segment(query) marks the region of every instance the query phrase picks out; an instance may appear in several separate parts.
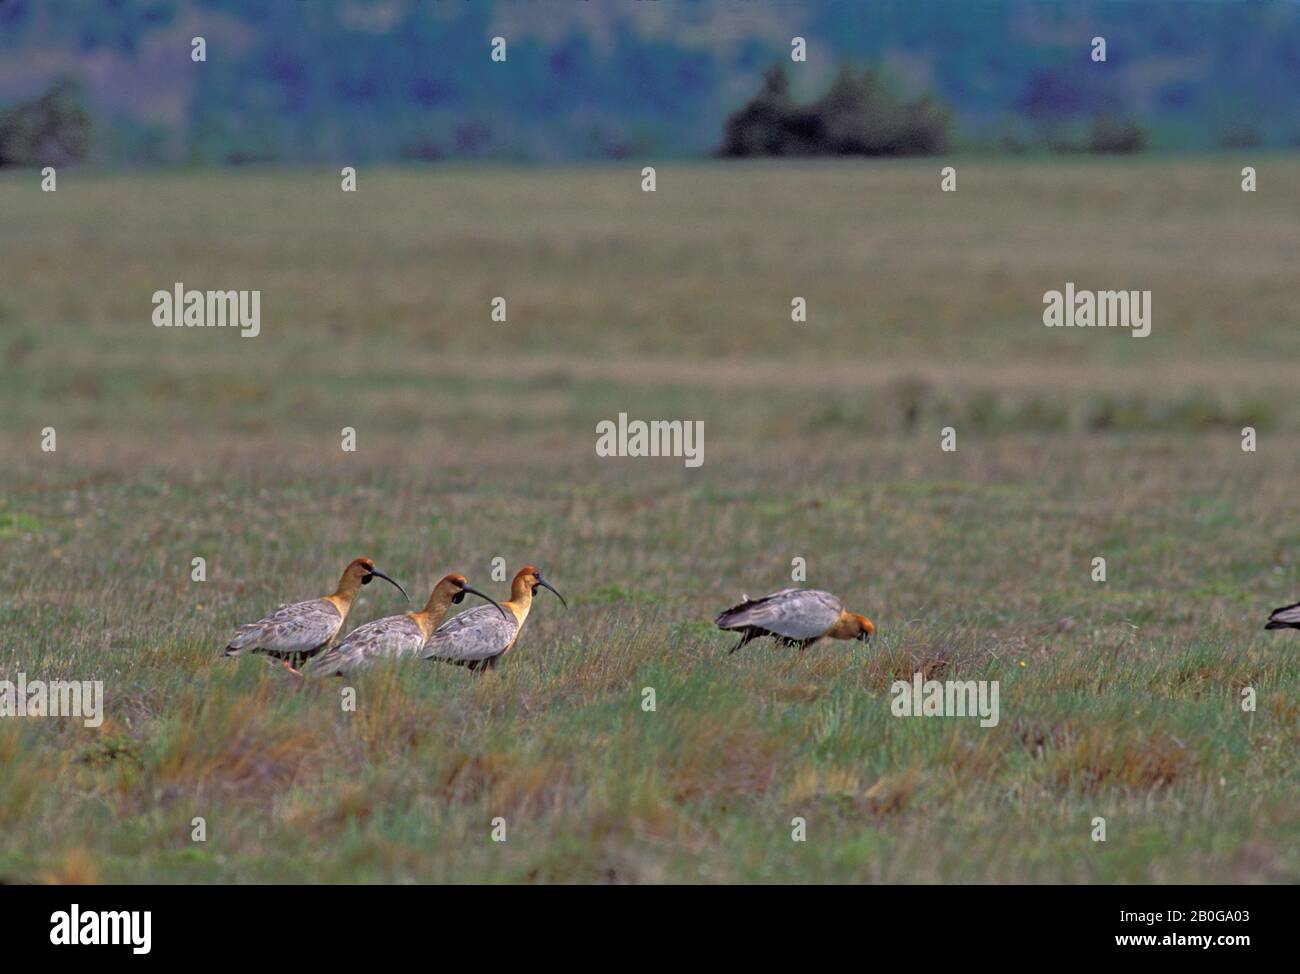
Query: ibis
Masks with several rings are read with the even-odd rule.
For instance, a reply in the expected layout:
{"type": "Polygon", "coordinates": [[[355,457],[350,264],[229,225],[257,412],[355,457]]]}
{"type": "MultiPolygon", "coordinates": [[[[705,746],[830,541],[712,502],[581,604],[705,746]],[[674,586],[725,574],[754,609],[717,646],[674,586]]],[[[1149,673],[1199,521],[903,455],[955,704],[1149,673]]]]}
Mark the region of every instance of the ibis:
{"type": "Polygon", "coordinates": [[[541,586],[554,593],[567,608],[565,599],[543,576],[541,570],[528,565],[518,572],[512,582],[511,599],[501,605],[509,612],[509,618],[499,615],[487,606],[480,606],[456,616],[442,625],[431,635],[420,653],[421,657],[465,666],[472,671],[496,668],[501,657],[511,651],[529,614],[533,597],[541,586]]]}
{"type": "Polygon", "coordinates": [[[406,596],[406,592],[395,580],[376,568],[373,559],[357,557],[347,566],[334,593],[317,599],[281,605],[271,614],[257,621],[239,626],[224,651],[225,656],[237,657],[246,652],[263,654],[280,659],[291,672],[298,672],[293,664],[314,656],[331,644],[344,623],[359,589],[377,577],[389,582],[406,596]]]}
{"type": "MultiPolygon", "coordinates": [[[[365,666],[379,658],[395,658],[414,656],[419,653],[428,638],[440,625],[452,604],[460,604],[469,593],[488,601],[500,614],[502,620],[506,619],[505,610],[494,599],[470,585],[464,575],[448,574],[434,587],[423,610],[379,619],[355,629],[343,641],[314,659],[311,665],[311,673],[319,675],[340,675],[365,666]]],[[[485,607],[490,614],[493,609],[485,607]]]]}
{"type": "Polygon", "coordinates": [[[1300,629],[1300,602],[1273,610],[1265,627],[1268,630],[1291,628],[1300,629]]]}
{"type": "Polygon", "coordinates": [[[741,603],[724,611],[714,620],[720,629],[741,634],[740,642],[729,652],[733,653],[754,639],[770,636],[786,646],[796,646],[801,650],[823,638],[867,641],[876,629],[867,617],[846,611],[838,597],[821,590],[789,588],[752,600],[743,595],[741,603]]]}

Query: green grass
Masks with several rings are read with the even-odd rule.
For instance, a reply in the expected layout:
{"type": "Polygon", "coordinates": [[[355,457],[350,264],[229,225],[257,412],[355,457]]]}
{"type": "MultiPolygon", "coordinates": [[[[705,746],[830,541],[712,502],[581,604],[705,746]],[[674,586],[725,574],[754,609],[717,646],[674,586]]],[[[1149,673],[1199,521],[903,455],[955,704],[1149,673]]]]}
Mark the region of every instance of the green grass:
{"type": "MultiPolygon", "coordinates": [[[[661,166],[656,196],[638,192],[638,169],[363,171],[357,196],[343,196],[331,172],[115,175],[66,170],[53,197],[28,172],[0,176],[0,370],[0,677],[103,679],[105,722],[0,719],[0,879],[57,881],[296,882],[1294,882],[1300,878],[1300,634],[1263,632],[1267,610],[1300,597],[1294,491],[1300,472],[1293,301],[1300,161],[1263,157],[1259,195],[1241,194],[1235,158],[958,163],[960,192],[939,194],[936,164],[661,166]],[[260,660],[219,658],[233,625],[331,588],[346,561],[368,553],[421,599],[436,577],[455,569],[495,594],[491,559],[542,565],[572,608],[542,592],[514,653],[486,679],[435,664],[381,667],[345,682],[302,683],[260,660]],[[831,589],[878,624],[877,640],[791,652],[758,642],[735,656],[708,620],[740,596],[788,586],[793,557],[807,559],[809,584],[831,589]],[[1041,293],[1064,283],[1154,290],[1152,338],[1042,328],[1041,293]],[[263,289],[262,336],[152,328],[149,296],[172,284],[263,289]],[[618,414],[705,420],[705,464],[595,457],[595,422],[618,414]],[[1000,680],[1000,723],[891,717],[889,684],[918,670],[939,678],[1000,680]],[[788,321],[792,295],[809,298],[809,324],[788,321]],[[488,321],[494,295],[510,300],[509,324],[488,321]],[[1258,452],[1240,451],[1240,426],[1260,428],[1258,452]],[[340,427],[358,429],[358,452],[340,451],[340,427]],[[939,451],[944,425],[958,428],[957,453],[939,451]],[[42,427],[57,428],[58,452],[40,452],[42,427]],[[207,582],[189,580],[193,557],[207,558],[207,582]],[[1108,581],[1090,581],[1095,555],[1107,557],[1108,581]],[[791,842],[792,818],[807,819],[807,843],[791,842]],[[1107,842],[1089,840],[1095,816],[1107,819],[1107,842]],[[193,817],[207,820],[207,842],[190,841],[193,817]],[[1253,715],[1238,706],[1245,686],[1259,694],[1253,715]],[[343,685],[357,689],[356,712],[341,709],[343,685]]],[[[350,624],[404,610],[396,591],[370,586],[350,624]]]]}

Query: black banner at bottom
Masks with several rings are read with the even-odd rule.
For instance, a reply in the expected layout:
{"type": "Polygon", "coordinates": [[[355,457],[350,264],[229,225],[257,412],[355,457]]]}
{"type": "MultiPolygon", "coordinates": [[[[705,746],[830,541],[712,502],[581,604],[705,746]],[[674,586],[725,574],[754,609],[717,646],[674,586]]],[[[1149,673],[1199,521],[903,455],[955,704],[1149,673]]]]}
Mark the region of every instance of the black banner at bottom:
{"type": "Polygon", "coordinates": [[[534,958],[545,951],[560,960],[619,956],[616,940],[633,953],[689,935],[693,962],[714,956],[732,963],[746,955],[772,960],[772,953],[811,937],[807,947],[868,951],[896,949],[943,961],[952,949],[987,951],[989,959],[1031,953],[1041,959],[1133,956],[1136,959],[1171,958],[1176,964],[1203,957],[1219,964],[1283,954],[1295,931],[1283,929],[1293,912],[1294,889],[1288,887],[673,887],[599,892],[580,887],[0,887],[0,940],[7,963],[40,955],[44,959],[115,960],[129,963],[201,959],[205,962],[319,958],[333,964],[353,957],[373,960],[376,948],[421,945],[446,937],[479,941],[477,950],[490,945],[494,958],[511,956],[512,947],[534,958]],[[591,954],[602,943],[617,953],[591,954]]]}

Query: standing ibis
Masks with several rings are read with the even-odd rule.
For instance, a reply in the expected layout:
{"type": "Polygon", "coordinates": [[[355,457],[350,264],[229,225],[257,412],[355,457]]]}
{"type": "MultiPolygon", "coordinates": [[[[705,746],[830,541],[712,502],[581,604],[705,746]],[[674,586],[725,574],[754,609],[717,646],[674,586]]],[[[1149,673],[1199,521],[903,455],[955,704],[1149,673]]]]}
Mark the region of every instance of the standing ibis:
{"type": "Polygon", "coordinates": [[[1300,629],[1300,602],[1273,610],[1265,627],[1266,630],[1271,630],[1287,628],[1293,628],[1300,629]]]}
{"type": "Polygon", "coordinates": [[[741,633],[741,641],[729,652],[733,653],[754,639],[770,636],[787,646],[798,646],[800,651],[823,638],[868,640],[875,630],[874,624],[864,616],[847,612],[838,598],[825,591],[788,588],[754,600],[747,599],[720,614],[715,621],[721,630],[741,633]]]}
{"type": "Polygon", "coordinates": [[[370,558],[356,558],[348,565],[333,593],[324,597],[303,602],[281,605],[271,614],[257,621],[239,626],[224,651],[224,655],[236,657],[245,652],[260,653],[281,659],[288,670],[297,672],[293,664],[314,656],[329,645],[343,626],[360,586],[369,584],[376,576],[386,580],[406,596],[405,590],[389,576],[378,570],[370,558]]]}
{"type": "Polygon", "coordinates": [[[540,586],[554,592],[567,609],[565,598],[542,576],[541,570],[528,565],[519,571],[512,582],[512,598],[501,605],[510,612],[508,618],[501,617],[488,606],[480,606],[456,616],[445,623],[431,635],[420,653],[421,657],[466,666],[472,671],[496,667],[500,658],[513,648],[530,610],[533,597],[540,586]]]}
{"type": "MultiPolygon", "coordinates": [[[[473,594],[492,604],[503,620],[507,618],[505,611],[495,600],[471,586],[463,575],[448,574],[435,586],[423,610],[379,619],[357,628],[340,643],[313,660],[310,669],[312,673],[322,675],[339,675],[365,666],[379,658],[393,658],[418,655],[428,638],[444,619],[450,606],[462,602],[466,594],[473,594]]],[[[489,613],[494,612],[491,608],[483,607],[489,613]]]]}

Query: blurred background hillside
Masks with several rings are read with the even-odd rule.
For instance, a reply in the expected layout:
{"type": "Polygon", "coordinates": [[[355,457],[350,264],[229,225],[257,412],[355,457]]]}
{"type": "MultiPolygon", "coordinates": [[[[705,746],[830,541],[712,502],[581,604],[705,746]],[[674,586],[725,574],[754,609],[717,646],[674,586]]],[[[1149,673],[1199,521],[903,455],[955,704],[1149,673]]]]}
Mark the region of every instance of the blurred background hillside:
{"type": "Polygon", "coordinates": [[[726,120],[764,87],[763,74],[779,63],[790,69],[790,97],[807,103],[825,96],[841,69],[870,67],[900,100],[921,99],[946,122],[910,148],[929,152],[951,147],[989,151],[1170,149],[1296,145],[1300,140],[1296,93],[1300,75],[1300,6],[1293,2],[1142,2],[1091,0],[989,3],[970,0],[740,3],[735,0],[661,0],[656,3],[410,0],[278,0],[5,0],[0,3],[0,165],[87,158],[108,163],[217,163],[479,159],[558,161],[630,156],[697,157],[723,150],[726,120]],[[41,97],[73,134],[41,140],[31,105],[41,97]],[[508,40],[508,66],[490,61],[488,41],[498,34],[508,40]],[[791,65],[790,42],[795,35],[808,39],[808,63],[791,65]],[[1094,35],[1107,38],[1107,63],[1092,63],[1088,44],[1094,35]],[[190,39],[206,39],[206,63],[190,60],[190,39]]]}

